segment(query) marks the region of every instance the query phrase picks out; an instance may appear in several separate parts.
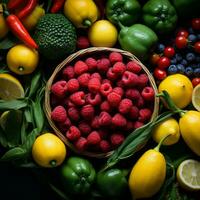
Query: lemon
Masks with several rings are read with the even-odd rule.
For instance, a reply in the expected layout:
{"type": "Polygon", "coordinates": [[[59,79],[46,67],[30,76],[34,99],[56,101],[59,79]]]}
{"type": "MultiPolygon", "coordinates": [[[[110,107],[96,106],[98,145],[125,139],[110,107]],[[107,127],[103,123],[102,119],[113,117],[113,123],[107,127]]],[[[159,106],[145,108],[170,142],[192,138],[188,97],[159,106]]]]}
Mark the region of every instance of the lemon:
{"type": "Polygon", "coordinates": [[[24,90],[21,84],[16,78],[9,74],[3,73],[5,74],[0,74],[0,98],[6,100],[10,100],[24,97],[24,90]]]}
{"type": "Polygon", "coordinates": [[[152,131],[152,136],[155,142],[156,141],[158,143],[160,142],[162,138],[166,137],[168,135],[170,136],[166,138],[162,144],[165,145],[171,145],[177,143],[180,137],[180,133],[179,126],[178,122],[173,118],[171,117],[167,119],[158,124],[152,131]]]}
{"type": "Polygon", "coordinates": [[[181,186],[185,189],[192,191],[195,191],[200,190],[200,162],[196,160],[190,159],[184,161],[178,166],[177,173],[177,180],[180,185],[181,186]]]}
{"type": "Polygon", "coordinates": [[[175,75],[171,75],[164,79],[160,84],[158,88],[159,92],[166,90],[169,94],[172,99],[176,105],[176,106],[180,108],[184,108],[188,105],[189,105],[192,99],[192,94],[193,88],[192,84],[190,80],[187,76],[180,74],[173,74],[175,75]]]}
{"type": "Polygon", "coordinates": [[[88,35],[89,40],[92,45],[92,46],[101,47],[113,47],[117,41],[118,33],[116,28],[112,23],[107,20],[100,20],[98,21],[97,21],[91,26],[89,30],[88,35]]]}
{"type": "Polygon", "coordinates": [[[200,111],[200,84],[198,84],[194,89],[192,95],[192,103],[196,110],[200,111]]]}
{"type": "Polygon", "coordinates": [[[32,154],[33,158],[37,164],[43,167],[55,167],[61,164],[64,160],[66,156],[66,148],[63,142],[55,135],[51,133],[45,133],[45,134],[38,136],[35,141],[32,148],[32,154]]]}

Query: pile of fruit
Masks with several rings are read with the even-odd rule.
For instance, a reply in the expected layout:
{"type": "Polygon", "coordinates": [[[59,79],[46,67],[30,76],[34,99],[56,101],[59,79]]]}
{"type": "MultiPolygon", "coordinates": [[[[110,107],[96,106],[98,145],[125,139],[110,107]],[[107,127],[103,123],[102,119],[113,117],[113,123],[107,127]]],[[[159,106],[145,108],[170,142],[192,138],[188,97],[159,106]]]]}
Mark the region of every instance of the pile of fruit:
{"type": "Polygon", "coordinates": [[[49,0],[2,0],[0,4],[0,162],[20,167],[29,167],[37,172],[42,169],[43,175],[47,177],[47,184],[63,199],[71,200],[80,198],[97,200],[110,199],[137,199],[148,198],[158,200],[184,199],[191,200],[199,198],[200,184],[200,76],[200,0],[194,0],[49,0]],[[90,47],[97,49],[101,47],[113,48],[109,51],[87,54],[90,47]],[[121,49],[136,56],[134,60],[129,59],[117,49],[121,49]],[[49,116],[45,106],[47,93],[49,96],[51,110],[49,116]],[[57,70],[69,55],[72,60],[59,71],[57,70]],[[49,90],[47,86],[49,81],[55,72],[57,73],[49,90]],[[156,106],[159,106],[159,114],[152,117],[156,106]],[[158,95],[152,82],[154,77],[158,90],[158,95]],[[107,155],[102,159],[95,157],[96,154],[107,155]],[[53,126],[63,134],[52,131],[53,126]],[[53,168],[56,170],[45,170],[45,168],[53,168]],[[72,59],[75,54],[81,56],[72,59]],[[82,57],[79,52],[86,52],[82,57]],[[159,105],[155,104],[159,98],[159,105]],[[89,152],[87,156],[82,152],[89,152]],[[52,175],[58,179],[51,179],[52,175]]]}

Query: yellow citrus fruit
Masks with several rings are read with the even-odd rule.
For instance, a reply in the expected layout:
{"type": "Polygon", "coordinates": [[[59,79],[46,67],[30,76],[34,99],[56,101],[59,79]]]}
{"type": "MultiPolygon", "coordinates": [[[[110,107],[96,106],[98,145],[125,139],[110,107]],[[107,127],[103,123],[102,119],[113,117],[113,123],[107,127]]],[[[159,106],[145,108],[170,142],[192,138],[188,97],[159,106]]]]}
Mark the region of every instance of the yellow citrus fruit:
{"type": "Polygon", "coordinates": [[[196,110],[200,111],[200,84],[198,84],[194,89],[192,95],[192,103],[196,110]]]}
{"type": "Polygon", "coordinates": [[[98,20],[100,21],[96,21],[90,28],[88,34],[89,40],[92,45],[92,46],[101,47],[113,47],[117,41],[117,39],[118,33],[116,28],[112,23],[107,20],[98,20]]]}
{"type": "Polygon", "coordinates": [[[177,180],[181,187],[182,187],[187,190],[194,191],[199,191],[200,189],[200,162],[196,160],[190,159],[183,161],[178,167],[176,175],[177,175],[177,180]]]}
{"type": "Polygon", "coordinates": [[[24,90],[21,84],[16,78],[9,74],[3,73],[4,74],[0,74],[0,98],[6,100],[10,100],[24,97],[24,90]]]}
{"type": "Polygon", "coordinates": [[[39,55],[37,51],[38,50],[32,49],[22,44],[20,44],[13,47],[8,51],[7,56],[7,64],[9,69],[13,72],[20,75],[23,75],[32,73],[36,68],[38,64],[39,60],[39,55]]]}
{"type": "Polygon", "coordinates": [[[169,94],[172,99],[176,105],[176,106],[180,108],[184,108],[188,105],[189,105],[192,99],[192,96],[193,86],[190,80],[187,76],[180,74],[173,74],[175,75],[171,75],[164,79],[160,84],[158,88],[159,92],[166,90],[169,94]]]}
{"type": "MultiPolygon", "coordinates": [[[[5,37],[9,30],[5,20],[5,18],[4,18],[2,13],[0,13],[0,38],[1,40],[4,36],[5,37]]],[[[0,6],[0,12],[4,11],[3,10],[1,3],[0,6]]]]}
{"type": "Polygon", "coordinates": [[[7,119],[8,116],[10,111],[6,111],[2,113],[0,119],[0,125],[3,130],[5,130],[5,126],[7,119]]]}
{"type": "Polygon", "coordinates": [[[171,117],[167,119],[158,124],[152,131],[152,136],[155,142],[156,141],[158,143],[160,142],[162,138],[166,137],[167,135],[171,135],[167,137],[162,144],[165,145],[171,145],[177,143],[180,137],[180,133],[179,126],[178,122],[173,118],[171,117]]]}
{"type": "Polygon", "coordinates": [[[61,164],[64,160],[66,156],[66,148],[64,143],[55,135],[51,133],[45,133],[45,134],[38,136],[35,141],[32,148],[32,154],[33,158],[37,164],[43,167],[55,167],[61,164]]]}

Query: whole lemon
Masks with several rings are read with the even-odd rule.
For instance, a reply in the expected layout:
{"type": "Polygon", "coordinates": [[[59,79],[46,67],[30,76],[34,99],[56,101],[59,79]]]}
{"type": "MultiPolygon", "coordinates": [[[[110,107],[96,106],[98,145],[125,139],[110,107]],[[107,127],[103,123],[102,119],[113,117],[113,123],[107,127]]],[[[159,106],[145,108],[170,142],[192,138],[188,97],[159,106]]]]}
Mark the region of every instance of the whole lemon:
{"type": "Polygon", "coordinates": [[[158,88],[158,91],[161,92],[164,90],[166,90],[169,94],[176,106],[180,108],[184,108],[189,105],[192,99],[192,96],[193,86],[190,80],[187,76],[180,74],[173,74],[175,75],[171,75],[164,79],[160,84],[158,88]]]}
{"type": "Polygon", "coordinates": [[[13,72],[20,75],[23,75],[32,73],[36,68],[38,64],[39,60],[39,55],[37,51],[37,50],[29,48],[26,45],[20,44],[13,47],[8,51],[7,56],[7,64],[9,69],[13,72]]]}
{"type": "Polygon", "coordinates": [[[97,21],[91,26],[89,30],[88,35],[89,40],[92,45],[92,46],[101,47],[113,47],[117,41],[118,33],[116,28],[112,23],[107,20],[100,20],[98,21],[97,21]]]}
{"type": "Polygon", "coordinates": [[[177,143],[180,137],[180,133],[179,126],[178,122],[173,118],[171,117],[167,119],[158,124],[152,131],[152,136],[155,142],[156,141],[158,144],[161,140],[161,139],[165,137],[170,134],[170,136],[169,136],[163,141],[163,145],[171,145],[177,143]]]}
{"type": "Polygon", "coordinates": [[[37,164],[43,167],[55,167],[61,164],[64,160],[66,156],[66,148],[63,142],[55,135],[51,133],[45,133],[45,134],[38,136],[35,141],[32,148],[32,154],[33,158],[37,164]]]}

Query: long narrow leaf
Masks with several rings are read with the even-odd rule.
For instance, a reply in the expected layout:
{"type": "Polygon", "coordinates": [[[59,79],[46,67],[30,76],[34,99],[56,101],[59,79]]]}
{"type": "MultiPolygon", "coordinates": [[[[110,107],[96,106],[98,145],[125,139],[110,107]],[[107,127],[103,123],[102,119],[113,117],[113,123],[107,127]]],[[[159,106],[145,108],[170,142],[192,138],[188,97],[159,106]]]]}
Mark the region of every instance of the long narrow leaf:
{"type": "Polygon", "coordinates": [[[17,99],[15,100],[6,101],[4,100],[0,100],[0,111],[10,110],[12,109],[17,110],[23,108],[24,108],[28,105],[28,101],[25,99],[17,99]]]}

